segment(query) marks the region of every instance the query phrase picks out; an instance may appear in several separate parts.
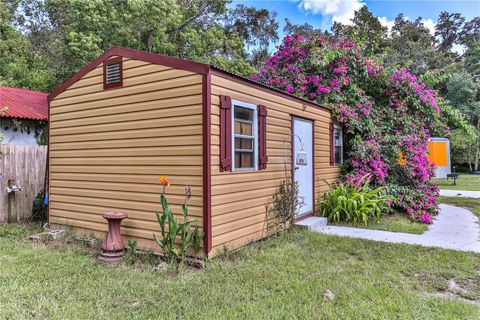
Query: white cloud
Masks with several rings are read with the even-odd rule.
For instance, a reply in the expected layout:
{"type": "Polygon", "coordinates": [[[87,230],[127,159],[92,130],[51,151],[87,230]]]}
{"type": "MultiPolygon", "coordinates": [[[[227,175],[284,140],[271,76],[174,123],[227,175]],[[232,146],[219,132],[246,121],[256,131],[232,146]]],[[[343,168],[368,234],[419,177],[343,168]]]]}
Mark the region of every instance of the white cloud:
{"type": "MultiPolygon", "coordinates": [[[[289,0],[291,1],[298,2],[298,7],[307,12],[310,12],[314,14],[319,14],[323,16],[331,17],[332,22],[339,22],[346,25],[350,25],[355,12],[367,4],[362,0],[289,0]]],[[[435,31],[436,22],[429,18],[425,19],[420,20],[433,36],[435,31]]],[[[389,34],[394,24],[394,20],[390,20],[384,16],[382,17],[377,17],[382,25],[387,27],[389,34]]],[[[409,20],[409,17],[404,17],[404,19],[409,20]]]]}
{"type": "Polygon", "coordinates": [[[435,28],[436,24],[432,19],[428,18],[429,19],[422,19],[421,21],[425,27],[429,30],[430,34],[434,35],[435,31],[435,28]]]}
{"type": "MultiPolygon", "coordinates": [[[[426,19],[421,19],[421,21],[426,29],[429,31],[431,35],[434,35],[435,31],[436,22],[435,22],[430,18],[426,19]]],[[[388,28],[388,32],[390,33],[392,28],[394,25],[394,20],[390,20],[386,17],[377,17],[380,23],[384,26],[388,28]]],[[[407,20],[410,20],[408,16],[403,19],[407,20]]]]}
{"type": "Polygon", "coordinates": [[[389,35],[391,31],[391,30],[394,25],[394,20],[390,20],[386,17],[377,17],[379,21],[382,26],[387,27],[388,31],[389,35]]]}
{"type": "Polygon", "coordinates": [[[459,55],[463,55],[466,50],[466,47],[462,45],[458,44],[453,44],[452,49],[452,51],[458,53],[459,55]]]}
{"type": "Polygon", "coordinates": [[[354,16],[354,12],[360,9],[360,8],[366,4],[361,0],[301,0],[298,6],[302,9],[308,12],[312,12],[314,14],[320,14],[323,16],[330,16],[333,22],[339,22],[343,24],[351,24],[351,20],[354,16]]]}

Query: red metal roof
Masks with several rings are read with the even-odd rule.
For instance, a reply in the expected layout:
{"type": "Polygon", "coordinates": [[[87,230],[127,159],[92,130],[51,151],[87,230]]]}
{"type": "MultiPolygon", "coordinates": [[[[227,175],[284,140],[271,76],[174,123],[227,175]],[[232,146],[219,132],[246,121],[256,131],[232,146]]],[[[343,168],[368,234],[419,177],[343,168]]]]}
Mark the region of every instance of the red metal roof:
{"type": "Polygon", "coordinates": [[[48,120],[48,94],[41,92],[22,89],[0,86],[0,117],[7,117],[28,119],[41,120],[48,120]],[[3,107],[7,107],[7,110],[3,112],[3,107]]]}

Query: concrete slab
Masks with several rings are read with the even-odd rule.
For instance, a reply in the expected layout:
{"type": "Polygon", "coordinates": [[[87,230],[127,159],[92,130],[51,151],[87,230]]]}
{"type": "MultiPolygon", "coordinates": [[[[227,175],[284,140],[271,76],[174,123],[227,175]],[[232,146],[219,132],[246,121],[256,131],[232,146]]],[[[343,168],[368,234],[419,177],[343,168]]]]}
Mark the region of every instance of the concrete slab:
{"type": "Polygon", "coordinates": [[[355,238],[394,243],[404,243],[421,245],[427,247],[435,247],[458,250],[459,251],[470,251],[480,253],[480,226],[478,223],[478,219],[471,211],[450,205],[440,204],[440,214],[435,218],[433,223],[426,232],[420,235],[357,228],[334,226],[328,226],[320,228],[313,228],[314,231],[326,234],[355,238]]]}
{"type": "Polygon", "coordinates": [[[452,197],[456,197],[456,196],[460,197],[475,198],[480,198],[480,191],[457,190],[440,190],[440,196],[452,197]]]}
{"type": "Polygon", "coordinates": [[[303,219],[295,223],[295,226],[302,227],[310,229],[321,228],[327,226],[328,220],[327,218],[323,217],[309,217],[304,219],[303,219]]]}

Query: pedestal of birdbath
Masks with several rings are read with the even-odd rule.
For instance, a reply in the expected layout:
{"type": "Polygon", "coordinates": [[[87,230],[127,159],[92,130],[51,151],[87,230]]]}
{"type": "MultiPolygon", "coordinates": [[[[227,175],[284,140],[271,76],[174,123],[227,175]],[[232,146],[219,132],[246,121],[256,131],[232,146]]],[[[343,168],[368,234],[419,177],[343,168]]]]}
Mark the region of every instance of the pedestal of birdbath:
{"type": "Polygon", "coordinates": [[[122,259],[125,251],[125,246],[123,242],[121,237],[120,226],[122,220],[128,217],[127,213],[118,211],[120,212],[106,212],[103,216],[108,222],[108,229],[106,237],[101,246],[101,252],[98,259],[108,264],[114,265],[118,265],[122,259]]]}

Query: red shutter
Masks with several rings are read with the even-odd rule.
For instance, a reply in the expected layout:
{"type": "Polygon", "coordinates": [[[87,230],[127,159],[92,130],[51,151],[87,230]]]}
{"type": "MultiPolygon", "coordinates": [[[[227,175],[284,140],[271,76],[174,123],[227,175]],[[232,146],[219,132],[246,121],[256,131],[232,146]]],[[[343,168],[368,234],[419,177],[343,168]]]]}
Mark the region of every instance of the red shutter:
{"type": "Polygon", "coordinates": [[[266,169],[267,165],[268,158],[267,153],[267,147],[266,126],[267,108],[263,105],[258,105],[257,109],[258,111],[258,145],[259,143],[258,150],[258,158],[259,162],[258,164],[260,170],[266,169]]]}
{"type": "Polygon", "coordinates": [[[332,123],[330,123],[330,165],[334,165],[334,124],[332,123]]]}
{"type": "Polygon", "coordinates": [[[220,98],[220,171],[232,171],[232,107],[232,102],[231,97],[221,95],[220,98]]]}

